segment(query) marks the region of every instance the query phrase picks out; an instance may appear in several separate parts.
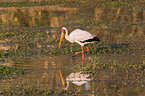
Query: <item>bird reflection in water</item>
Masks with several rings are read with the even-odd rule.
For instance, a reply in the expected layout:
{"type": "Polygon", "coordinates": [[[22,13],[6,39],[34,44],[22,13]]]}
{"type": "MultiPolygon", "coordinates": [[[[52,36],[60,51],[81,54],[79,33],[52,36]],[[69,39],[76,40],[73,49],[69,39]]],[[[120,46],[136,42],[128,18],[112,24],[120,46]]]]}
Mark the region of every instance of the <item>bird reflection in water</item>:
{"type": "Polygon", "coordinates": [[[85,85],[85,90],[88,90],[89,86],[89,81],[90,81],[94,78],[89,76],[91,75],[87,74],[86,74],[81,71],[82,72],[71,73],[66,79],[65,81],[62,75],[61,70],[59,70],[59,73],[61,78],[62,84],[64,89],[67,90],[69,87],[69,82],[71,82],[76,85],[79,86],[83,85],[84,83],[85,85]]]}

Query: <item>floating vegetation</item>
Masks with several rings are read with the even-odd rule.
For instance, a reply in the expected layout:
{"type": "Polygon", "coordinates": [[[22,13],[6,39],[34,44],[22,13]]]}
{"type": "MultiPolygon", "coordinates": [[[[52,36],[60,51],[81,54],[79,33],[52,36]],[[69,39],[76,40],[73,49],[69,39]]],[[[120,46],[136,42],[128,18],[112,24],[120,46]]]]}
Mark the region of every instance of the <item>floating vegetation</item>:
{"type": "Polygon", "coordinates": [[[21,75],[24,75],[26,72],[26,70],[16,68],[4,66],[2,65],[0,65],[0,79],[7,77],[13,77],[21,75]]]}
{"type": "Polygon", "coordinates": [[[72,69],[80,71],[86,71],[95,72],[100,70],[104,70],[108,69],[106,70],[114,72],[119,72],[120,70],[125,71],[127,71],[132,70],[136,72],[140,72],[144,71],[145,67],[145,64],[143,62],[129,63],[130,64],[126,63],[121,63],[117,62],[120,60],[114,58],[114,60],[108,60],[105,58],[95,58],[91,61],[88,62],[90,63],[83,67],[79,65],[81,64],[78,64],[72,68],[72,69]]]}
{"type": "Polygon", "coordinates": [[[17,89],[16,87],[17,91],[4,90],[0,91],[0,94],[3,95],[81,95],[86,94],[88,93],[82,93],[84,92],[77,90],[79,91],[67,90],[62,90],[64,89],[60,90],[51,90],[47,89],[47,88],[43,90],[44,89],[34,88],[23,88],[22,86],[18,88],[17,89]]]}
{"type": "Polygon", "coordinates": [[[91,58],[89,62],[89,60],[84,61],[86,62],[86,65],[82,67],[80,63],[76,65],[72,68],[71,69],[76,71],[78,72],[82,72],[87,74],[91,74],[89,75],[94,78],[92,79],[95,81],[102,81],[100,80],[107,82],[114,82],[117,86],[122,85],[127,87],[128,86],[134,85],[139,86],[143,88],[144,88],[145,85],[144,80],[145,65],[144,62],[132,61],[133,62],[125,61],[120,61],[119,58],[121,57],[117,56],[119,57],[111,57],[107,59],[107,58],[102,57],[98,58],[100,57],[91,58]],[[88,62],[90,63],[87,63],[88,62]]]}

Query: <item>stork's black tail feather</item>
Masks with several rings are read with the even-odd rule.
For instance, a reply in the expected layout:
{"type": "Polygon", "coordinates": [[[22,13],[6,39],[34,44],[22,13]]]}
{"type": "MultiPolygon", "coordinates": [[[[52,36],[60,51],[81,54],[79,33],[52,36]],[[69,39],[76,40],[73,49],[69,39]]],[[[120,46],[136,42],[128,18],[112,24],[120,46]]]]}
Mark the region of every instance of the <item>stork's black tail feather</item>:
{"type": "Polygon", "coordinates": [[[88,42],[92,42],[96,41],[100,42],[100,39],[95,36],[94,38],[82,41],[82,43],[88,42]]]}
{"type": "Polygon", "coordinates": [[[94,37],[93,40],[93,41],[97,41],[100,42],[100,39],[98,37],[94,37]]]}

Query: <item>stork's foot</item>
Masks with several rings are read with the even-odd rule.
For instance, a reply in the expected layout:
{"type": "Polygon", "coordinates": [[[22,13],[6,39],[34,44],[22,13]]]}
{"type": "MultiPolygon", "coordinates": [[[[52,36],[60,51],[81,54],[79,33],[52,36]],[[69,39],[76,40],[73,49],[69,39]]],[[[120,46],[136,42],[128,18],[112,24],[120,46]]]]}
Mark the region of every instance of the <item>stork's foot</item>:
{"type": "Polygon", "coordinates": [[[78,52],[76,52],[73,56],[72,54],[73,57],[80,53],[82,53],[82,51],[78,52]]]}

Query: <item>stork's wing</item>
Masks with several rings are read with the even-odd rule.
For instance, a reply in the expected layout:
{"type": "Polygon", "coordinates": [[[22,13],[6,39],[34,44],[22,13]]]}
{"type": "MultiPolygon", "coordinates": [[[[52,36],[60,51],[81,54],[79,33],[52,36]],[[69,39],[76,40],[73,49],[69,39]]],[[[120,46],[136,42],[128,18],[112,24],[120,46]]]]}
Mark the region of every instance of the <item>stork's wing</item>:
{"type": "Polygon", "coordinates": [[[91,39],[94,37],[95,37],[95,36],[88,32],[83,30],[77,29],[73,31],[69,34],[69,38],[73,41],[75,42],[76,41],[82,41],[86,40],[91,39]]]}

